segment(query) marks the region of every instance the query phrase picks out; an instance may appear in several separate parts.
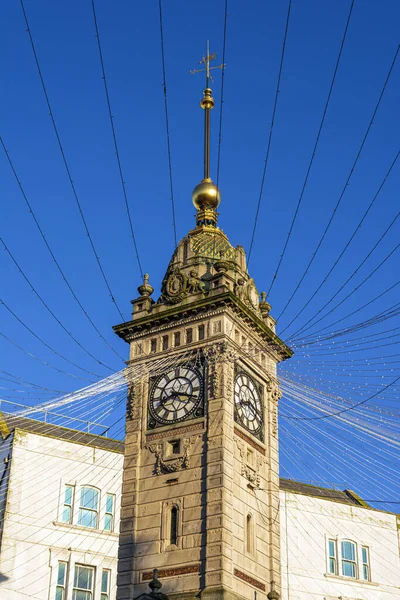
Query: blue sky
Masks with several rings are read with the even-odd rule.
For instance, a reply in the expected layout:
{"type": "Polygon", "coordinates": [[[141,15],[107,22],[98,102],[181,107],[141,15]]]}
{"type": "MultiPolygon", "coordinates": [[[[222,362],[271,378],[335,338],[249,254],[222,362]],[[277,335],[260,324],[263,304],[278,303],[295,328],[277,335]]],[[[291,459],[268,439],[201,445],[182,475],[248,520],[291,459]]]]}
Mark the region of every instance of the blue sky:
{"type": "MultiPolygon", "coordinates": [[[[141,281],[129,230],[108,117],[90,0],[71,0],[67,3],[25,0],[25,6],[47,90],[77,193],[106,276],[126,320],[141,281]]],[[[96,10],[115,125],[130,208],[142,265],[157,293],[174,246],[165,127],[158,2],[96,1],[96,10]]],[[[123,357],[128,349],[111,331],[121,319],[108,294],[85,233],[59,151],[33,57],[20,3],[15,0],[2,4],[0,22],[1,88],[1,136],[43,231],[75,292],[100,331],[123,357]]],[[[269,288],[283,248],[311,156],[350,7],[350,1],[293,0],[270,153],[250,269],[260,291],[269,288]]],[[[400,5],[396,0],[355,1],[343,52],[318,148],[295,226],[269,300],[277,317],[298,283],[340,195],[358,151],[397,48],[400,5]]],[[[227,24],[226,62],[220,181],[221,192],[220,225],[233,243],[249,248],[269,133],[288,2],[230,0],[227,24]]],[[[203,54],[207,38],[221,62],[225,1],[219,0],[206,7],[193,2],[163,1],[165,55],[174,196],[178,239],[195,224],[191,192],[202,176],[202,112],[199,106],[204,83],[201,75],[189,75],[203,54]]],[[[398,58],[354,173],[325,240],[299,290],[277,325],[281,332],[297,314],[326,275],[375,194],[398,151],[400,67],[398,58]]],[[[40,237],[3,151],[0,155],[1,236],[24,272],[67,329],[99,360],[117,371],[123,364],[99,338],[67,290],[40,237]]],[[[35,296],[6,251],[0,252],[1,297],[20,319],[57,351],[94,374],[104,376],[110,372],[90,358],[62,330],[35,296]]],[[[72,390],[86,383],[77,377],[96,378],[71,366],[39,342],[1,305],[0,331],[40,359],[77,376],[73,378],[53,370],[0,337],[1,369],[54,390],[72,390]]],[[[348,251],[315,298],[282,337],[291,335],[324,305],[354,271],[397,214],[400,171],[396,164],[348,251]]],[[[376,380],[355,373],[343,392],[344,376],[322,369],[319,345],[312,346],[308,359],[301,350],[285,369],[319,385],[327,391],[340,390],[352,401],[360,400],[359,385],[366,394],[394,378],[398,370],[385,374],[375,367],[376,380]]],[[[350,313],[398,281],[399,259],[396,250],[375,275],[320,325],[328,324],[350,313]]],[[[397,221],[373,254],[337,300],[349,293],[398,245],[399,228],[397,221]]],[[[342,323],[338,328],[364,320],[398,302],[398,287],[342,323]]],[[[216,106],[212,114],[212,174],[215,178],[222,73],[216,72],[213,88],[216,106]]],[[[26,387],[1,381],[5,397],[30,402],[26,387]]],[[[390,351],[372,349],[362,358],[384,360],[383,353],[395,353],[396,345],[390,351]]],[[[369,334],[399,326],[397,318],[365,332],[369,334]]],[[[351,358],[346,353],[343,370],[349,373],[351,358]]]]}

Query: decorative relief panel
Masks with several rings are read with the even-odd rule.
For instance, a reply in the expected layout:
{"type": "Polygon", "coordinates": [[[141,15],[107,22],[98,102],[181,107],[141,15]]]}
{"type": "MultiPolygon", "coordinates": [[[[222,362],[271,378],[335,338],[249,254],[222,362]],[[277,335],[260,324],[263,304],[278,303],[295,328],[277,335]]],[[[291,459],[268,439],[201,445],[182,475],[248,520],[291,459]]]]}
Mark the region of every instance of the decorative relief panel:
{"type": "Polygon", "coordinates": [[[278,404],[279,400],[282,396],[282,392],[276,382],[271,381],[267,388],[269,397],[272,402],[271,409],[271,432],[275,439],[278,435],[278,404]]]}
{"type": "Polygon", "coordinates": [[[261,481],[260,473],[263,463],[263,458],[259,454],[253,456],[253,452],[249,451],[244,442],[237,438],[234,439],[239,452],[241,463],[241,475],[245,477],[248,481],[248,486],[254,489],[258,489],[260,486],[260,479],[261,481]]]}
{"type": "MultiPolygon", "coordinates": [[[[192,564],[194,565],[179,566],[171,568],[161,569],[158,570],[158,575],[161,580],[168,577],[176,577],[181,575],[190,574],[195,574],[200,572],[200,564],[192,564]]],[[[153,571],[146,572],[142,572],[142,581],[150,581],[153,577],[153,571]]]]}
{"type": "Polygon", "coordinates": [[[126,416],[127,420],[139,422],[140,416],[141,411],[140,400],[142,393],[143,386],[142,382],[136,382],[135,384],[131,384],[128,390],[126,408],[126,416]]]}
{"type": "Polygon", "coordinates": [[[266,588],[264,583],[263,583],[251,576],[243,572],[236,568],[234,568],[234,576],[264,592],[265,592],[266,588]]]}
{"type": "Polygon", "coordinates": [[[159,301],[169,304],[176,304],[182,301],[191,294],[199,292],[206,293],[206,284],[200,279],[196,270],[192,269],[188,275],[176,266],[173,267],[168,269],[165,277],[162,283],[162,294],[159,301]]]}
{"type": "Polygon", "coordinates": [[[197,431],[202,431],[204,428],[204,422],[196,423],[195,424],[176,428],[171,432],[171,430],[167,431],[160,432],[148,434],[147,433],[146,438],[147,444],[153,441],[167,438],[171,438],[171,435],[178,436],[189,433],[197,431]]]}
{"type": "Polygon", "coordinates": [[[197,435],[179,440],[180,445],[180,455],[174,458],[174,455],[166,456],[166,443],[151,444],[144,446],[147,448],[154,454],[155,454],[156,460],[154,472],[157,475],[176,472],[190,467],[190,453],[191,447],[195,442],[197,438],[201,438],[201,435],[197,435]]]}
{"type": "Polygon", "coordinates": [[[254,441],[253,439],[248,436],[236,427],[234,429],[234,433],[241,438],[251,446],[254,448],[264,456],[265,456],[265,449],[254,441]]]}

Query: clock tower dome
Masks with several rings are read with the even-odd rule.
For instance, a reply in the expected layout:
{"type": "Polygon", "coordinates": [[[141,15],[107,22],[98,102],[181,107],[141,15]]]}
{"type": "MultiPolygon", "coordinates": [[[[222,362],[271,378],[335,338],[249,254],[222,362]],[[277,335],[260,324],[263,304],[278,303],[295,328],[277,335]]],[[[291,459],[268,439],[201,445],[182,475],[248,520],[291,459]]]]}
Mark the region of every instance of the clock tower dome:
{"type": "Polygon", "coordinates": [[[205,160],[204,177],[193,193],[193,202],[197,210],[195,227],[178,244],[167,268],[158,300],[152,300],[154,291],[146,274],[133,305],[132,319],[113,328],[130,346],[129,362],[137,376],[129,382],[119,550],[117,600],[130,600],[146,592],[155,567],[170,600],[187,600],[200,597],[204,600],[278,599],[280,590],[279,484],[277,411],[280,392],[276,377],[276,363],[291,357],[292,351],[275,335],[275,325],[264,293],[261,300],[255,284],[247,271],[245,250],[240,246],[234,248],[217,224],[220,192],[211,180],[209,170],[209,146],[210,112],[214,103],[208,83],[211,56],[208,51],[204,60],[207,79],[201,106],[205,115],[205,160]]]}

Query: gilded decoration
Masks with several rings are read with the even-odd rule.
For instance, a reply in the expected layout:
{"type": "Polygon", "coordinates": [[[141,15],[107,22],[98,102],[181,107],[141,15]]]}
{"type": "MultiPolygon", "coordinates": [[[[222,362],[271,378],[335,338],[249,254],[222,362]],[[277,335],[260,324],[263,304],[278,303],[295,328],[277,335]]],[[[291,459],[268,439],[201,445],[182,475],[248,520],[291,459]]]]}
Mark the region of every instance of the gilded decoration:
{"type": "Polygon", "coordinates": [[[171,473],[173,473],[190,467],[190,449],[191,447],[199,436],[197,435],[182,439],[182,455],[173,460],[164,457],[164,450],[165,448],[163,443],[152,444],[145,446],[156,456],[156,462],[154,472],[157,475],[171,473]]]}
{"type": "Polygon", "coordinates": [[[200,279],[196,270],[191,270],[188,275],[182,271],[177,266],[172,269],[168,269],[166,276],[163,281],[162,286],[162,295],[160,300],[167,303],[176,304],[182,301],[191,294],[200,292],[205,293],[205,283],[200,279]]]}
{"type": "Polygon", "coordinates": [[[215,232],[208,232],[204,231],[197,235],[190,238],[191,242],[191,249],[196,256],[213,259],[220,258],[231,260],[235,260],[235,249],[230,244],[223,234],[217,231],[215,232]]]}

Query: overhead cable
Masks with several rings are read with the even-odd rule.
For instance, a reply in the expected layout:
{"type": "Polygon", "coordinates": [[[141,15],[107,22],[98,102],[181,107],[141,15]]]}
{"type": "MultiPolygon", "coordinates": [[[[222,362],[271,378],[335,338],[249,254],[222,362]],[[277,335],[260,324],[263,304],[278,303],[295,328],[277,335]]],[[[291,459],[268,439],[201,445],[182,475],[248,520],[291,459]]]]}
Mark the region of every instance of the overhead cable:
{"type": "Polygon", "coordinates": [[[356,156],[341,192],[323,233],[315,249],[312,254],[311,258],[299,281],[284,307],[283,309],[277,318],[277,322],[281,318],[288,308],[305,278],[319,251],[335,216],[347,189],[368,137],[385,92],[399,52],[400,44],[397,48],[377,102],[356,156]]]}
{"type": "Polygon", "coordinates": [[[221,93],[220,102],[219,125],[218,141],[217,162],[217,171],[216,182],[217,188],[219,187],[220,169],[221,148],[222,138],[223,107],[224,103],[224,82],[225,76],[226,54],[227,21],[228,13],[228,0],[225,0],[224,13],[223,41],[222,62],[223,66],[221,76],[221,93]]]}
{"type": "Polygon", "coordinates": [[[143,278],[143,272],[139,255],[138,248],[134,232],[133,226],[127,194],[125,179],[124,179],[117,138],[114,122],[114,117],[112,112],[108,86],[104,65],[102,49],[99,32],[94,0],[92,0],[92,9],[96,34],[100,62],[106,98],[107,106],[111,128],[118,168],[125,204],[130,230],[132,240],[141,278],[143,278]]]}
{"type": "Polygon", "coordinates": [[[265,157],[260,189],[257,205],[254,223],[250,245],[248,254],[247,263],[249,265],[250,260],[254,243],[257,225],[263,192],[270,151],[271,147],[272,137],[279,94],[280,90],[279,90],[283,66],[286,44],[289,23],[292,1],[289,0],[284,35],[282,49],[279,68],[276,88],[270,128],[269,133],[266,153],[265,157]]]}
{"type": "Polygon", "coordinates": [[[101,274],[110,296],[111,300],[119,314],[120,318],[125,321],[122,313],[118,306],[103,268],[92,237],[87,224],[74,182],[72,178],[71,172],[61,140],[45,84],[29,24],[24,4],[24,0],[20,0],[21,5],[35,61],[46,102],[49,111],[49,115],[51,120],[67,175],[78,209],[82,222],[92,250],[101,274]]]}
{"type": "MultiPolygon", "coordinates": [[[[315,291],[301,309],[290,322],[281,332],[282,335],[303,312],[326,282],[352,242],[357,233],[361,228],[364,221],[380,193],[400,155],[400,151],[398,151],[396,155],[368,207],[364,213],[360,221],[336,260],[315,291]]],[[[361,267],[371,255],[381,242],[397,220],[400,215],[399,211],[383,234],[380,237],[378,241],[356,269],[354,270],[352,274],[334,295],[298,330],[293,335],[306,329],[306,326],[319,314],[323,311],[357,273],[361,267]]]]}
{"type": "Polygon", "coordinates": [[[177,240],[174,197],[171,154],[168,111],[167,88],[166,78],[165,59],[164,46],[163,23],[162,4],[162,0],[159,0],[159,12],[160,30],[161,52],[161,56],[163,80],[164,107],[165,113],[167,147],[169,173],[170,193],[172,216],[172,220],[175,248],[177,245],[177,240]]]}
{"type": "Polygon", "coordinates": [[[289,230],[282,252],[279,259],[277,267],[267,293],[267,297],[269,296],[277,277],[290,240],[307,184],[316,153],[326,116],[337,74],[348,29],[354,4],[354,0],[352,0],[347,19],[343,36],[341,42],[330,86],[316,138],[304,181],[289,230]]]}
{"type": "Polygon", "coordinates": [[[13,255],[1,236],[0,235],[0,240],[5,250],[17,268],[19,272],[28,284],[31,289],[38,299],[53,318],[68,336],[87,354],[99,364],[104,367],[111,371],[115,370],[98,359],[88,350],[71,334],[49,306],[33,285],[30,280],[20,266],[13,255]]]}

